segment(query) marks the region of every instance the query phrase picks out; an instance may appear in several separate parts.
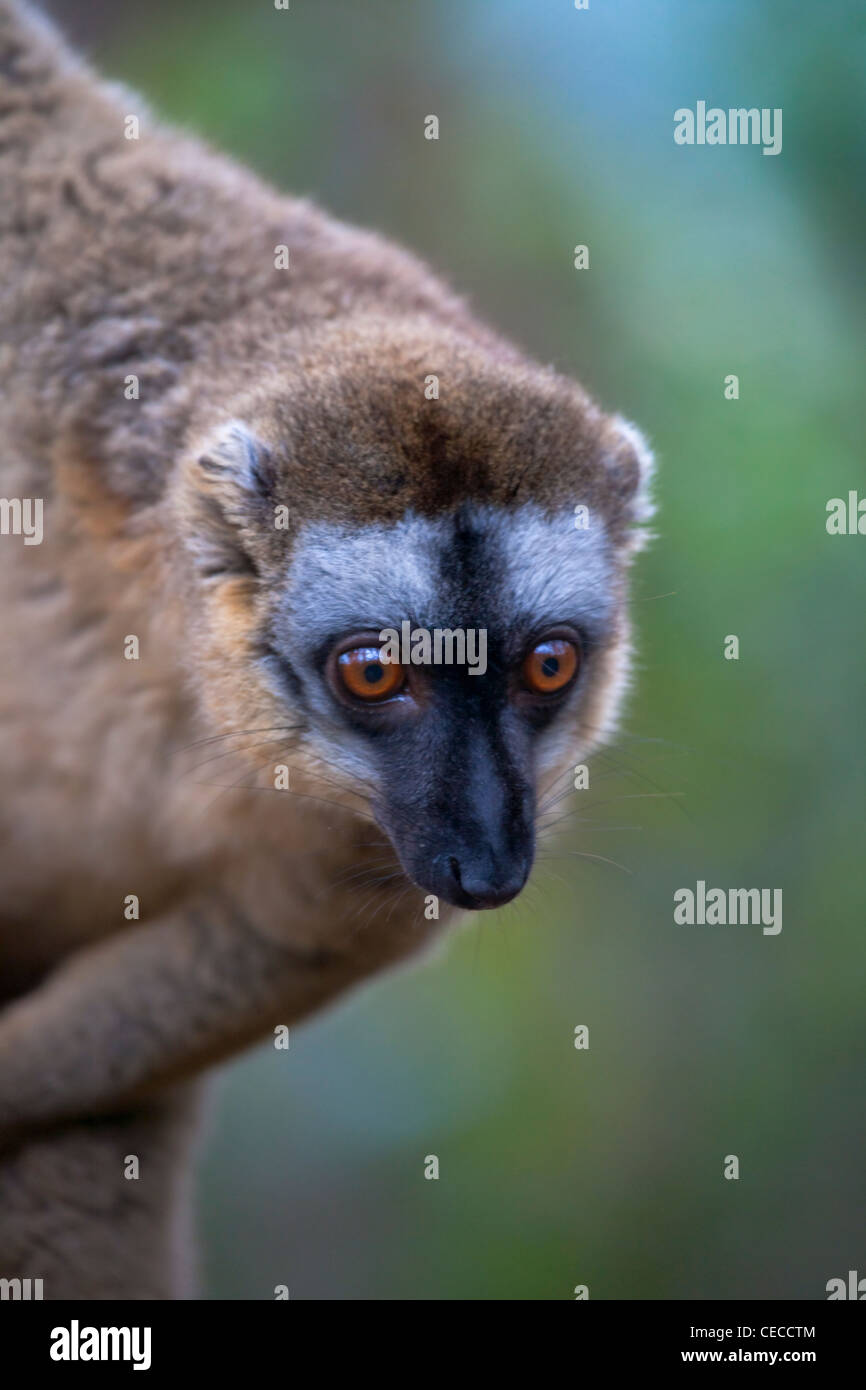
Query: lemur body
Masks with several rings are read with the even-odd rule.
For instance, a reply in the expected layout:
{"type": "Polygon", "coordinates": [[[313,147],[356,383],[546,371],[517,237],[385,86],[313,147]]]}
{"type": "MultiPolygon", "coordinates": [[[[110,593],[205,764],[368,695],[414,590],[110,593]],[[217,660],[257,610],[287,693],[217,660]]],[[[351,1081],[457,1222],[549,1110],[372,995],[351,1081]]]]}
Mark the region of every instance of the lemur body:
{"type": "MultiPolygon", "coordinates": [[[[271,191],[250,174],[151,120],[137,99],[98,82],[36,14],[2,0],[0,21],[0,490],[6,498],[44,498],[43,544],[3,536],[0,713],[0,999],[0,1143],[15,1166],[52,1131],[69,1145],[80,1121],[162,1104],[160,1092],[418,950],[461,907],[490,907],[515,895],[531,867],[538,786],[609,733],[627,672],[626,571],[645,506],[646,451],[634,429],[602,413],[575,384],[531,363],[481,324],[439,280],[406,252],[271,191]],[[369,650],[370,634],[408,619],[416,626],[486,628],[489,672],[412,672],[392,698],[367,706],[346,687],[344,663],[369,650]],[[555,699],[519,683],[533,640],[580,652],[581,671],[555,699]],[[128,114],[141,118],[140,139],[126,139],[128,114]],[[574,526],[575,505],[589,507],[589,529],[574,526]],[[275,788],[274,768],[288,767],[289,791],[275,788]],[[140,899],[140,921],[124,915],[130,894],[140,899]]],[[[103,1256],[94,1256],[93,1290],[111,1284],[103,1256]]]]}

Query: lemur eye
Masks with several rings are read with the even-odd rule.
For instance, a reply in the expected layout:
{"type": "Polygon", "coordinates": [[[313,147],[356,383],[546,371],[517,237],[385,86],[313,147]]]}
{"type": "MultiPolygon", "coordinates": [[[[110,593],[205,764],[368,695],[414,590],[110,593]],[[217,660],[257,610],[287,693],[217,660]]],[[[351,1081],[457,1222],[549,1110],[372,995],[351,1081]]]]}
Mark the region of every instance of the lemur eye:
{"type": "Polygon", "coordinates": [[[538,694],[554,694],[563,690],[573,679],[578,669],[579,655],[577,645],[565,639],[553,638],[539,643],[528,653],[523,662],[522,672],[524,683],[531,692],[538,694]]]}
{"type": "Polygon", "coordinates": [[[366,646],[352,649],[341,654],[337,660],[336,669],[343,686],[353,697],[369,702],[382,701],[397,693],[405,683],[405,670],[400,664],[382,661],[380,649],[374,646],[366,646]]]}

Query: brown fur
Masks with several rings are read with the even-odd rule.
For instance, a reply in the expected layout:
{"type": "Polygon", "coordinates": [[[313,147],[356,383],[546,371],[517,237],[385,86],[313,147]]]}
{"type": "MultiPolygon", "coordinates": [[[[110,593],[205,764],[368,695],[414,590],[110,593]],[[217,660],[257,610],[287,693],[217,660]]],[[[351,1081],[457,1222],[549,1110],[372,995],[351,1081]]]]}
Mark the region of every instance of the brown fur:
{"type": "MultiPolygon", "coordinates": [[[[402,877],[371,891],[362,913],[349,875],[387,855],[363,794],[292,739],[286,711],[256,677],[253,655],[294,535],[261,526],[213,453],[229,420],[241,418],[260,442],[272,492],[299,517],[346,523],[442,513],[468,498],[509,506],[530,499],[546,510],[584,500],[602,514],[625,567],[641,464],[627,436],[571,382],[531,363],[474,319],[462,302],[413,257],[378,237],[335,223],[309,204],[280,196],[247,172],[151,120],[138,99],[101,85],[36,15],[4,0],[0,6],[0,442],[4,496],[45,498],[45,542],[0,538],[3,597],[0,763],[4,792],[0,823],[0,997],[11,999],[0,1019],[0,1143],[8,1151],[0,1181],[0,1275],[40,1277],[46,1212],[71,1201],[58,1155],[84,1153],[123,1118],[82,1129],[85,1118],[161,1104],[150,1097],[414,952],[444,924],[426,921],[402,877]],[[252,793],[261,762],[291,761],[294,796],[252,793]],[[124,920],[125,895],[141,896],[142,923],[124,920]],[[423,379],[433,372],[443,385],[440,401],[424,400],[423,379]],[[124,115],[142,116],[142,139],[124,139],[124,115]],[[141,660],[122,659],[126,635],[140,638],[141,660]],[[274,269],[274,249],[289,246],[291,269],[274,269]],[[140,400],[124,399],[127,375],[140,378],[140,400]],[[201,573],[201,553],[221,558],[213,575],[201,573]]],[[[136,1242],[137,1214],[111,1250],[97,1229],[78,1269],[80,1295],[99,1296],[136,1242]]],[[[593,730],[605,724],[606,688],[619,682],[624,625],[590,704],[593,730]]],[[[125,1277],[125,1296],[167,1295],[169,1282],[155,1255],[139,1280],[125,1277]]],[[[51,1269],[78,1248],[59,1223],[51,1269]]],[[[153,1199],[161,1233],[174,1200],[162,1184],[153,1199]]],[[[137,1185],[114,1182],[117,1205],[137,1185]]],[[[58,1274],[46,1297],[67,1290],[58,1274]]]]}

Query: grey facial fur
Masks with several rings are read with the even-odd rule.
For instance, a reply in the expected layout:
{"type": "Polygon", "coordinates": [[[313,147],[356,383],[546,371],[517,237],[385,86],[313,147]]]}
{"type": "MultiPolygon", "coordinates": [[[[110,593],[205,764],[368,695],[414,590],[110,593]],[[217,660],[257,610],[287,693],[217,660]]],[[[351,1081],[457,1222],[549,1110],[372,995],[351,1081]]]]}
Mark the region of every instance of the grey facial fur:
{"type": "Polygon", "coordinates": [[[493,627],[497,622],[521,643],[528,633],[562,621],[586,626],[593,633],[603,628],[611,614],[613,565],[610,545],[600,519],[583,531],[575,528],[572,512],[561,512],[551,519],[532,503],[509,510],[479,505],[463,508],[459,514],[431,519],[409,514],[393,525],[372,525],[350,531],[321,522],[302,530],[292,558],[285,595],[277,626],[293,662],[300,662],[329,638],[354,630],[398,627],[405,618],[420,627],[493,627]],[[471,527],[480,539],[471,575],[456,576],[452,562],[456,533],[459,527],[471,527]]]}
{"type": "Polygon", "coordinates": [[[281,602],[272,624],[271,648],[281,655],[308,723],[307,749],[341,765],[348,780],[368,790],[373,808],[415,880],[449,893],[441,865],[459,862],[468,881],[470,862],[481,860],[503,880],[517,883],[532,858],[537,777],[574,742],[575,726],[592,690],[596,666],[610,679],[602,656],[616,626],[618,585],[614,552],[600,517],[578,530],[571,510],[549,515],[533,504],[507,509],[470,503],[433,520],[409,513],[395,524],[346,529],[318,522],[299,534],[281,602]],[[396,629],[406,620],[415,628],[472,628],[485,631],[491,668],[477,681],[463,679],[469,672],[435,675],[430,707],[402,726],[388,728],[345,713],[323,674],[327,656],[336,641],[350,634],[396,629]],[[535,726],[513,707],[513,680],[528,649],[553,629],[565,627],[580,635],[585,664],[576,685],[535,726]]]}

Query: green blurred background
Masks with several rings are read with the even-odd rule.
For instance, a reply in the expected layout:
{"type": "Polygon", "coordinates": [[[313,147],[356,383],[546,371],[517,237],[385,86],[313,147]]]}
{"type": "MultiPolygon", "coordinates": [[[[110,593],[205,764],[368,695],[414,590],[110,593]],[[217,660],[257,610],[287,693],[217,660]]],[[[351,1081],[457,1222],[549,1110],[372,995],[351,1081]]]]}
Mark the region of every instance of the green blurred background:
{"type": "Polygon", "coordinates": [[[288,13],[238,0],[58,1],[50,8],[104,71],[141,89],[159,112],[203,134],[289,191],[312,195],[340,217],[386,231],[432,261],[491,320],[539,357],[579,376],[601,401],[640,422],[660,456],[658,540],[636,570],[639,677],[618,744],[590,761],[591,790],[576,794],[568,832],[518,905],[466,923],[429,962],[385,979],[294,1034],[288,1053],[268,1046],[230,1066],[220,1081],[200,1182],[207,1296],[268,1299],[280,1283],[297,1299],[568,1299],[584,1283],[593,1298],[824,1298],[827,1279],[866,1268],[864,1146],[863,566],[866,538],[827,536],[826,501],[866,487],[863,434],[866,26],[861,0],[620,0],[577,13],[571,0],[292,0],[288,13]],[[784,108],[783,151],[675,146],[672,112],[697,103],[784,108]],[[783,888],[784,928],[675,926],[672,892],[701,878],[712,886],[783,888]],[[574,244],[590,245],[591,269],[573,270],[574,244]],[[427,113],[441,118],[439,143],[422,139],[427,113]],[[725,635],[740,636],[740,661],[723,659],[725,635]],[[739,1155],[740,1180],[723,1179],[724,1155],[739,1155]],[[739,374],[740,400],[723,399],[726,374],[739,374]],[[590,1050],[574,1050],[575,1025],[590,1026],[590,1050]],[[426,1154],[439,1156],[440,1181],[424,1180],[426,1154]]]}

